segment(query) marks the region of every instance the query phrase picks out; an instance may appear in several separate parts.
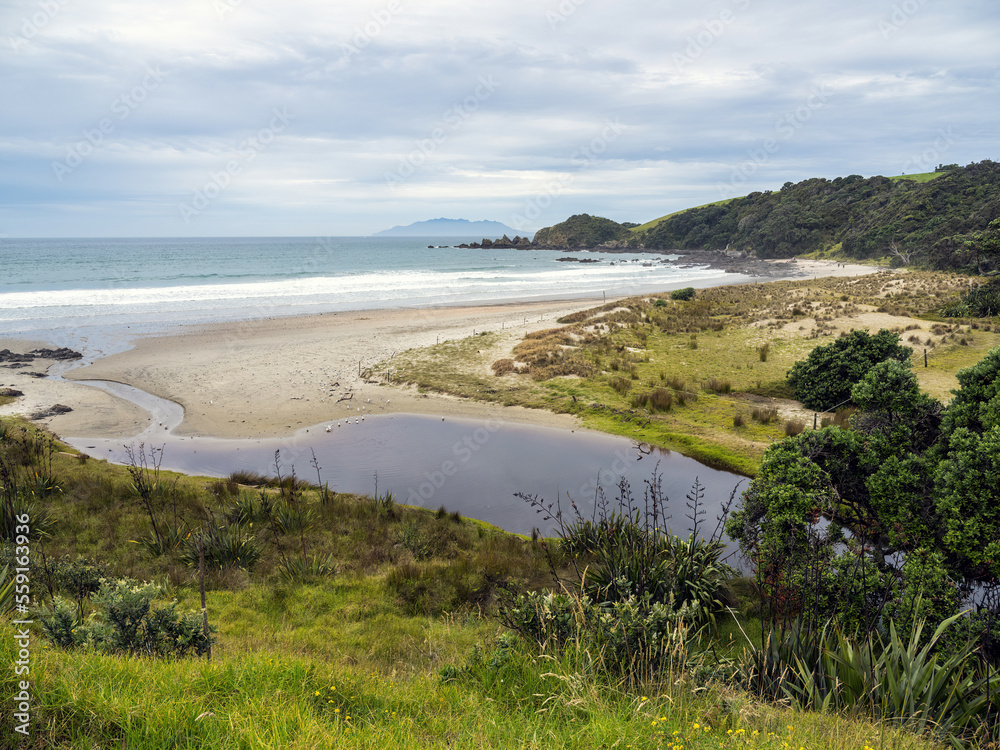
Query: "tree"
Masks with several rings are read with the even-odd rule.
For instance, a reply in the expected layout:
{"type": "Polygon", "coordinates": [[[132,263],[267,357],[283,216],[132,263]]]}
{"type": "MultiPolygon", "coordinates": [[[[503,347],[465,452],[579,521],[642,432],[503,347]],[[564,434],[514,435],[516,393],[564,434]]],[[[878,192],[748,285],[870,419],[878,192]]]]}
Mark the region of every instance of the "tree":
{"type": "Polygon", "coordinates": [[[877,627],[889,615],[906,631],[921,618],[929,619],[928,628],[970,606],[979,610],[964,619],[964,632],[975,632],[999,659],[1000,633],[995,625],[1000,585],[1000,391],[1000,347],[972,367],[957,373],[960,386],[948,408],[921,393],[909,365],[892,358],[871,366],[849,395],[861,409],[848,429],[830,427],[788,438],[766,450],[759,474],[746,491],[742,507],[728,520],[727,531],[756,566],[761,581],[800,609],[805,603],[848,626],[877,627]]]}
{"type": "Polygon", "coordinates": [[[873,336],[864,331],[854,331],[837,339],[829,345],[817,347],[809,354],[806,360],[796,362],[787,375],[787,380],[794,390],[796,398],[808,408],[820,411],[831,410],[850,401],[852,387],[859,382],[874,365],[889,359],[894,359],[904,363],[909,361],[912,350],[899,344],[899,335],[883,329],[873,336]]]}

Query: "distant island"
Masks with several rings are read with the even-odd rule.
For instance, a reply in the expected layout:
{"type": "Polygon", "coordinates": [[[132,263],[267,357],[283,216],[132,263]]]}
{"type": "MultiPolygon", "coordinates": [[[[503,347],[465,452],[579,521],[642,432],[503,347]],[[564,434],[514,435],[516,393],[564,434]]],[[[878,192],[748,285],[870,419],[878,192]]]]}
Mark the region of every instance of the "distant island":
{"type": "Polygon", "coordinates": [[[494,221],[471,221],[464,219],[455,219],[439,218],[431,220],[417,222],[404,226],[398,226],[375,233],[371,236],[424,237],[455,237],[470,238],[488,236],[515,235],[520,232],[500,222],[494,221]]]}

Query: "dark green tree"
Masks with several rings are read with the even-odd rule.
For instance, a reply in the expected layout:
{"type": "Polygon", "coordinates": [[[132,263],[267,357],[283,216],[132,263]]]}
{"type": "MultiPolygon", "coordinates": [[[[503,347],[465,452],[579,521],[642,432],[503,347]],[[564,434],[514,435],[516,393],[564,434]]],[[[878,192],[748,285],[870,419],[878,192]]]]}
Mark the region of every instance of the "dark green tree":
{"type": "Polygon", "coordinates": [[[860,408],[849,429],[830,427],[792,437],[771,446],[765,454],[758,477],[749,486],[740,509],[728,520],[727,531],[755,566],[766,591],[780,596],[779,605],[796,610],[806,608],[850,626],[877,627],[890,616],[906,632],[922,617],[932,626],[965,608],[979,609],[965,618],[962,631],[977,633],[1000,659],[1000,634],[996,625],[996,603],[984,606],[985,595],[1000,593],[1000,349],[995,349],[976,365],[957,374],[960,386],[948,408],[921,393],[909,365],[892,358],[873,365],[849,395],[860,408]]]}
{"type": "Polygon", "coordinates": [[[809,354],[806,360],[796,362],[787,375],[787,380],[794,390],[796,397],[807,408],[819,411],[831,410],[851,400],[851,390],[868,372],[874,365],[889,359],[907,363],[913,350],[900,344],[899,335],[883,329],[873,336],[864,331],[854,331],[837,339],[829,345],[817,347],[809,354]]]}

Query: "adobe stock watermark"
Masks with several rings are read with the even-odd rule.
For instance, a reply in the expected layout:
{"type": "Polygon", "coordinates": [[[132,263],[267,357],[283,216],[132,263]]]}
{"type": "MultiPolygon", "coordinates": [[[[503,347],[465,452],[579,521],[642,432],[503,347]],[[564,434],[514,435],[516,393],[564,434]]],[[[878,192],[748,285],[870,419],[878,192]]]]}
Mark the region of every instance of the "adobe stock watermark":
{"type": "Polygon", "coordinates": [[[502,85],[490,75],[478,77],[477,85],[471,94],[449,108],[442,114],[441,123],[432,130],[428,137],[417,141],[413,150],[399,159],[399,164],[395,171],[385,173],[386,184],[393,190],[407,179],[415,174],[452,134],[461,128],[495,92],[502,85]]]}
{"type": "Polygon", "coordinates": [[[605,485],[602,479],[608,473],[616,484],[627,472],[633,462],[628,455],[621,449],[617,449],[610,467],[599,469],[596,478],[580,486],[579,491],[580,502],[587,502],[589,498],[596,498],[599,489],[605,485]]]}
{"type": "Polygon", "coordinates": [[[788,141],[811,120],[815,113],[824,107],[831,95],[825,84],[821,84],[818,88],[814,88],[805,101],[793,110],[784,112],[774,124],[774,136],[766,138],[758,147],[747,149],[748,158],[733,170],[728,183],[716,183],[721,197],[729,197],[770,161],[771,157],[779,151],[784,143],[788,141]]]}
{"type": "Polygon", "coordinates": [[[14,52],[18,52],[38,37],[67,4],[69,0],[42,0],[38,4],[39,10],[28,16],[22,17],[21,26],[17,35],[9,35],[8,40],[14,52]]]}
{"type": "Polygon", "coordinates": [[[213,0],[213,6],[219,19],[223,20],[228,14],[233,12],[243,4],[243,0],[213,0]]]}
{"type": "Polygon", "coordinates": [[[958,141],[953,128],[950,126],[945,129],[938,129],[936,137],[932,143],[920,153],[915,155],[908,160],[901,171],[902,174],[911,174],[932,171],[941,161],[942,156],[958,141]]]}
{"type": "Polygon", "coordinates": [[[128,119],[148,98],[152,92],[159,88],[167,74],[162,71],[159,65],[145,65],[146,74],[139,83],[112,100],[109,108],[111,113],[115,118],[103,117],[94,126],[83,131],[83,139],[67,147],[66,155],[62,160],[51,162],[51,167],[55,176],[60,183],[106,142],[115,131],[120,123],[128,119]]]}
{"type": "Polygon", "coordinates": [[[894,33],[901,31],[914,15],[926,4],[927,0],[904,0],[902,3],[894,4],[887,19],[880,20],[878,27],[881,34],[884,40],[888,40],[894,33]]]}
{"type": "Polygon", "coordinates": [[[191,200],[177,204],[179,212],[186,224],[198,216],[231,184],[233,178],[242,173],[243,169],[250,163],[282,133],[295,117],[284,107],[280,110],[274,107],[269,124],[250,137],[241,142],[237,148],[239,159],[230,159],[222,169],[209,172],[208,179],[201,187],[194,189],[191,200]]]}
{"type": "Polygon", "coordinates": [[[559,26],[568,21],[571,16],[575,14],[580,7],[585,4],[586,0],[561,0],[555,9],[551,9],[546,12],[546,19],[551,29],[556,30],[559,26]]]}
{"type": "Polygon", "coordinates": [[[502,427],[503,423],[497,420],[490,420],[453,444],[452,451],[455,460],[447,459],[441,462],[438,468],[423,473],[425,480],[415,488],[411,486],[408,490],[406,504],[424,507],[424,503],[429,502],[447,482],[449,478],[455,476],[490,440],[502,427]]]}
{"type": "Polygon", "coordinates": [[[14,731],[26,736],[30,734],[31,716],[31,686],[29,680],[31,665],[31,630],[32,620],[21,619],[28,611],[28,607],[31,602],[30,579],[31,558],[29,545],[30,531],[30,518],[27,513],[15,516],[14,576],[14,594],[15,608],[18,618],[12,622],[16,658],[12,665],[13,673],[17,679],[14,685],[18,691],[13,697],[14,731]]]}
{"type": "MultiPolygon", "coordinates": [[[[529,226],[539,218],[544,210],[551,206],[554,200],[562,195],[573,182],[573,175],[566,174],[548,183],[543,191],[527,199],[521,213],[512,214],[506,223],[515,227],[529,226]]],[[[600,134],[576,149],[570,157],[571,162],[582,169],[588,168],[618,139],[625,129],[618,117],[607,119],[600,134]]]]}
{"type": "MultiPolygon", "coordinates": [[[[701,21],[702,29],[694,34],[689,34],[686,39],[687,44],[684,49],[683,53],[675,52],[672,57],[676,66],[682,69],[692,64],[702,56],[725,32],[728,27],[736,21],[737,17],[733,10],[727,8],[720,11],[717,17],[701,21]]],[[[732,0],[733,4],[737,10],[746,10],[751,5],[751,0],[732,0]]]]}
{"type": "Polygon", "coordinates": [[[403,10],[402,3],[397,0],[390,0],[383,9],[376,10],[371,13],[371,19],[361,26],[356,26],[350,42],[339,44],[343,51],[347,60],[361,53],[374,39],[380,35],[403,10]]]}

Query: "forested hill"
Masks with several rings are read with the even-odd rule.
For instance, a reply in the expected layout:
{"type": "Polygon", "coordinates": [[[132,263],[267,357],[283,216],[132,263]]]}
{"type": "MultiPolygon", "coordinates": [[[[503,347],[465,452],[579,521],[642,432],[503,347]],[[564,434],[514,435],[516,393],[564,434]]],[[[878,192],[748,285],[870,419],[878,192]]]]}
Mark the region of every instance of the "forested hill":
{"type": "Polygon", "coordinates": [[[573,216],[561,223],[538,230],[535,235],[533,245],[545,247],[563,247],[567,248],[584,247],[594,247],[607,243],[624,242],[630,238],[629,228],[636,224],[620,224],[609,219],[583,214],[573,216]]]}
{"type": "Polygon", "coordinates": [[[1000,266],[1000,164],[988,160],[962,167],[943,167],[941,176],[925,182],[881,177],[864,178],[856,175],[830,180],[819,178],[785,184],[778,192],[757,192],[723,203],[691,209],[669,216],[647,230],[636,230],[632,244],[649,248],[718,249],[745,250],[760,258],[782,258],[840,246],[842,253],[858,259],[894,256],[901,262],[937,268],[963,268],[987,272],[1000,266]]]}

